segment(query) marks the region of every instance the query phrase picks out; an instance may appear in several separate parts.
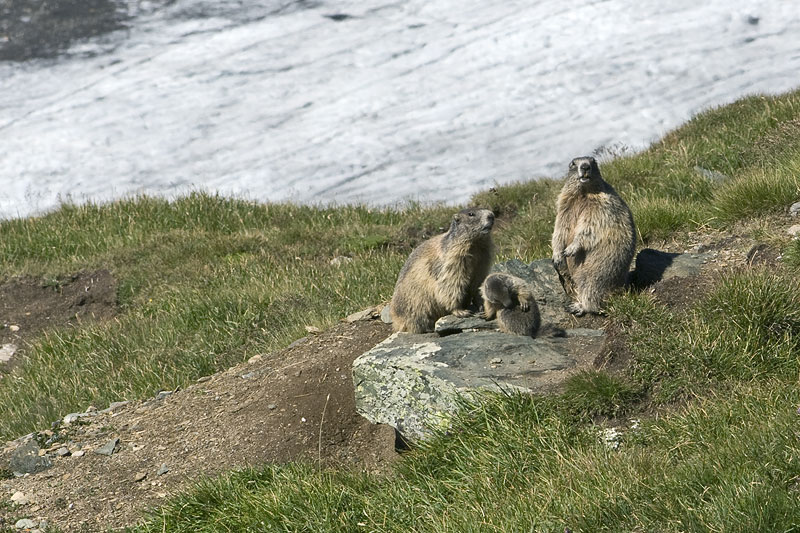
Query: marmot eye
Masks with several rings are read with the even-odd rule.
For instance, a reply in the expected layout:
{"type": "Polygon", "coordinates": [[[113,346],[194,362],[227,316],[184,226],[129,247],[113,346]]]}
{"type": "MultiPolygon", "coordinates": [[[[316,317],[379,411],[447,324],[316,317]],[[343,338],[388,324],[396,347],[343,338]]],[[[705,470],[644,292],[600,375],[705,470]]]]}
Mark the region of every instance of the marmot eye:
{"type": "Polygon", "coordinates": [[[468,216],[473,217],[475,216],[475,212],[474,211],[470,211],[469,213],[468,211],[468,216]]]}

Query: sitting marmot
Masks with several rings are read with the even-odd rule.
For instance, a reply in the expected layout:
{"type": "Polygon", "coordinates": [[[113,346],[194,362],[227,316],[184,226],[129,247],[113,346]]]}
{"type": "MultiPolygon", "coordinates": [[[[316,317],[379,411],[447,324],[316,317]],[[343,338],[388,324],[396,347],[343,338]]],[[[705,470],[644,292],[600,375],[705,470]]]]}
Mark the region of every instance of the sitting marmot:
{"type": "Polygon", "coordinates": [[[494,248],[490,232],[494,222],[494,214],[488,209],[468,208],[460,211],[454,215],[448,231],[424,241],[412,251],[399,274],[390,305],[390,309],[394,331],[420,333],[433,331],[436,319],[446,315],[470,316],[470,306],[477,307],[480,303],[479,287],[487,275],[493,260],[494,248]]]}
{"type": "Polygon", "coordinates": [[[580,157],[571,161],[565,183],[557,199],[557,209],[552,244],[554,265],[561,278],[568,295],[576,300],[567,309],[578,316],[588,312],[598,313],[609,291],[624,286],[636,246],[636,232],[631,211],[615,190],[602,178],[596,160],[591,157],[580,157]]]}

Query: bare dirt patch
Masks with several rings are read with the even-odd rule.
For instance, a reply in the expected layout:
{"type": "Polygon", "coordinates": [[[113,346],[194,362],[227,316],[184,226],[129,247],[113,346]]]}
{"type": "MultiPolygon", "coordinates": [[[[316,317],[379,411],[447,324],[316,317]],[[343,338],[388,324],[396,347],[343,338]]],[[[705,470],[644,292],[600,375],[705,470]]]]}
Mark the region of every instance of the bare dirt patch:
{"type": "MultiPolygon", "coordinates": [[[[388,336],[391,328],[377,319],[340,325],[275,353],[265,354],[161,398],[131,403],[115,412],[88,417],[75,424],[57,429],[61,442],[52,443],[51,450],[66,445],[73,455],[53,458],[52,468],[34,475],[0,482],[3,500],[20,490],[33,502],[15,511],[9,520],[23,515],[47,520],[66,531],[102,531],[134,524],[146,509],[159,505],[170,494],[185,488],[196,479],[247,466],[301,460],[374,471],[381,470],[395,460],[393,428],[373,425],[355,411],[351,366],[353,359],[388,336]],[[117,451],[111,456],[99,455],[93,451],[118,437],[117,451]],[[83,457],[73,454],[82,449],[83,457]]],[[[14,445],[9,445],[0,455],[5,461],[14,445]]],[[[41,437],[53,437],[52,432],[43,432],[41,437]]]]}
{"type": "MultiPolygon", "coordinates": [[[[85,321],[109,319],[118,313],[117,296],[117,281],[109,271],[103,269],[90,272],[80,272],[70,276],[47,280],[29,277],[17,278],[5,281],[0,286],[0,345],[12,344],[22,352],[27,344],[47,329],[73,326],[85,321]]],[[[0,363],[0,374],[11,369],[14,359],[4,364],[0,363]]]]}

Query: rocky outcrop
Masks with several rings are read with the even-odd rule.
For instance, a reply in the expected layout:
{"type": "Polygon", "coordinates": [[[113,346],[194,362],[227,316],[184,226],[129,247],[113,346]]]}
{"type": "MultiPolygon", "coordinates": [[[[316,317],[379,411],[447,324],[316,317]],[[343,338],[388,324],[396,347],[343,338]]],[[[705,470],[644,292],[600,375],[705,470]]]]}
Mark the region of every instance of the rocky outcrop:
{"type": "MultiPolygon", "coordinates": [[[[357,410],[371,422],[391,425],[406,439],[412,441],[426,438],[434,428],[446,428],[461,396],[468,398],[481,390],[543,392],[554,388],[578,368],[589,366],[604,349],[605,335],[601,329],[571,328],[576,320],[564,310],[568,300],[550,260],[546,259],[527,264],[517,259],[494,265],[493,271],[508,273],[520,277],[533,285],[542,318],[543,331],[537,339],[500,333],[495,322],[476,317],[460,318],[448,315],[437,321],[434,333],[422,334],[396,333],[356,359],[352,366],[357,410]]],[[[631,283],[636,287],[645,287],[661,279],[696,275],[708,258],[708,254],[673,254],[645,248],[637,257],[635,270],[631,274],[631,283]]]]}
{"type": "Polygon", "coordinates": [[[434,427],[446,427],[460,397],[469,397],[478,390],[517,390],[527,392],[544,391],[555,383],[554,374],[575,368],[578,363],[577,352],[592,359],[601,352],[605,335],[599,330],[567,330],[567,336],[534,338],[512,335],[494,331],[471,331],[452,335],[396,333],[357,359],[353,366],[356,406],[360,413],[374,423],[384,423],[395,427],[402,436],[411,441],[425,438],[434,427]]]}

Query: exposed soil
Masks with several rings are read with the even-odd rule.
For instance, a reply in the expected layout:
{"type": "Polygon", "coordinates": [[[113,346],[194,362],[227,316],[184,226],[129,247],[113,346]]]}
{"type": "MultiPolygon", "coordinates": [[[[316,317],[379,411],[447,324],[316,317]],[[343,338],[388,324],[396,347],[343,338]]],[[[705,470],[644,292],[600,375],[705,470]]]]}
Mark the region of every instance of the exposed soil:
{"type": "MultiPolygon", "coordinates": [[[[44,280],[27,277],[5,281],[0,286],[0,345],[13,344],[22,353],[27,343],[34,339],[46,329],[57,327],[68,327],[88,321],[108,319],[117,314],[117,282],[108,270],[98,270],[91,272],[80,272],[67,278],[44,280]]],[[[11,369],[16,357],[5,363],[0,362],[0,376],[11,369]]]]}
{"type": "MultiPolygon", "coordinates": [[[[50,447],[51,451],[66,445],[73,453],[83,449],[85,456],[53,457],[53,467],[38,474],[0,482],[4,499],[19,490],[33,500],[24,515],[45,518],[65,531],[98,531],[134,524],[145,509],[160,504],[169,493],[185,488],[192,480],[251,465],[296,460],[339,464],[372,471],[383,469],[396,459],[394,429],[371,424],[355,412],[351,367],[353,359],[387,337],[391,328],[377,319],[339,325],[317,336],[308,337],[283,350],[254,357],[248,362],[204,379],[186,389],[142,402],[133,402],[113,412],[88,417],[57,430],[59,437],[50,447]],[[93,451],[118,437],[117,451],[111,456],[98,455],[93,451]],[[158,475],[163,464],[170,471],[158,475]],[[147,475],[137,482],[137,474],[147,475]]],[[[18,443],[9,444],[0,455],[6,457],[18,443]]],[[[41,438],[54,435],[52,431],[44,431],[41,438]]]]}
{"type": "MultiPolygon", "coordinates": [[[[135,523],[146,509],[160,505],[169,494],[185,489],[194,480],[250,465],[301,460],[381,472],[396,460],[394,429],[370,424],[355,411],[351,367],[353,359],[390,335],[390,327],[375,319],[339,324],[330,330],[301,340],[280,351],[262,355],[160,398],[133,402],[109,412],[81,419],[80,423],[38,433],[41,440],[51,439],[50,452],[66,445],[73,455],[53,458],[53,467],[35,475],[0,481],[0,502],[19,490],[33,501],[18,509],[0,503],[0,524],[23,516],[48,520],[65,531],[106,531],[135,523]],[[112,456],[97,455],[94,451],[116,437],[120,442],[112,456]]],[[[3,323],[19,325],[19,331],[0,330],[3,342],[23,342],[51,326],[69,327],[77,321],[114,316],[115,281],[107,272],[82,273],[54,285],[28,280],[17,280],[0,285],[0,307],[3,323]]],[[[713,286],[716,279],[732,268],[744,268],[757,262],[772,265],[780,261],[777,247],[725,233],[699,236],[694,251],[713,251],[700,276],[662,281],[644,289],[673,310],[683,310],[713,286]]],[[[605,317],[576,317],[574,327],[605,327],[609,337],[602,356],[594,361],[581,361],[587,367],[594,364],[617,372],[627,367],[629,356],[621,329],[605,317]]],[[[5,464],[11,451],[19,445],[19,440],[0,449],[0,465],[5,464]]],[[[684,251],[677,243],[662,243],[661,250],[684,251]]]]}

